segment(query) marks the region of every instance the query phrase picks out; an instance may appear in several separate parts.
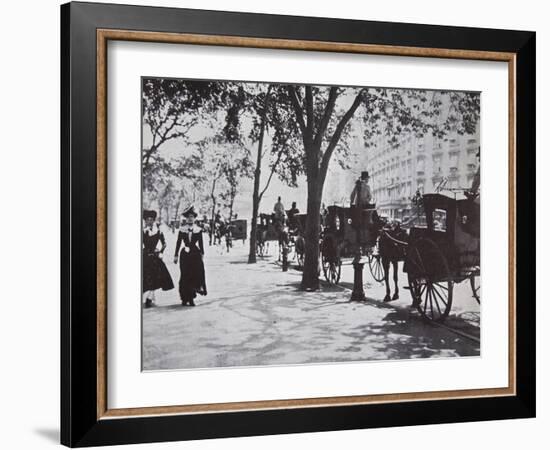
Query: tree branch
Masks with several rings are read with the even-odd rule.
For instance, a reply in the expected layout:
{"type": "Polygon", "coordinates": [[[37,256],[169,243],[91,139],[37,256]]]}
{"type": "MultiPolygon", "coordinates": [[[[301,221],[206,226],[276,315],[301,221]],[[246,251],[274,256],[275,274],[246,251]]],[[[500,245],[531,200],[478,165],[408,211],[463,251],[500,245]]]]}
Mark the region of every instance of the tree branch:
{"type": "Polygon", "coordinates": [[[272,165],[269,177],[264,188],[259,194],[259,199],[261,199],[268,188],[275,171],[278,164],[285,150],[285,146],[281,146],[281,147],[277,155],[276,162],[272,165]]]}
{"type": "Polygon", "coordinates": [[[314,114],[313,110],[314,110],[313,100],[312,87],[306,84],[305,89],[305,95],[306,113],[306,117],[307,121],[306,126],[308,137],[313,137],[314,114]]]}
{"type": "Polygon", "coordinates": [[[298,99],[295,87],[293,86],[288,86],[287,89],[299,125],[304,141],[306,141],[306,135],[307,131],[303,116],[303,109],[298,99]]]}
{"type": "Polygon", "coordinates": [[[320,168],[321,181],[320,186],[323,186],[325,177],[332,154],[341,136],[343,131],[353,116],[360,105],[363,99],[364,92],[361,90],[348,110],[340,120],[336,128],[322,157],[320,168]]]}
{"type": "Polygon", "coordinates": [[[335,106],[335,102],[338,96],[338,88],[333,86],[330,90],[329,95],[323,116],[316,134],[314,141],[314,146],[320,146],[325,132],[329,122],[335,106]]]}

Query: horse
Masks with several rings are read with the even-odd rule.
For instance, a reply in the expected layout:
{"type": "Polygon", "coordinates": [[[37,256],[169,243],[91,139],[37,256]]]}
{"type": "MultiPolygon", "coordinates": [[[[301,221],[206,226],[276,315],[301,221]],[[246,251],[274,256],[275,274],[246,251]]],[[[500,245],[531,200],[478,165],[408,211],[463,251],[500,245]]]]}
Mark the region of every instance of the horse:
{"type": "Polygon", "coordinates": [[[274,214],[272,214],[271,219],[277,238],[278,243],[279,255],[278,260],[283,262],[287,256],[288,252],[289,238],[289,230],[287,222],[284,217],[278,217],[274,214]]]}
{"type": "Polygon", "coordinates": [[[295,218],[288,220],[288,235],[287,240],[290,244],[294,246],[294,256],[297,262],[299,270],[303,267],[305,253],[305,240],[303,236],[303,232],[300,222],[295,218]]]}
{"type": "Polygon", "coordinates": [[[298,268],[302,268],[304,263],[305,255],[305,239],[302,235],[301,233],[300,233],[296,235],[294,243],[296,259],[298,264],[298,268]]]}
{"type": "Polygon", "coordinates": [[[223,236],[224,238],[225,232],[225,224],[222,222],[217,222],[219,223],[215,223],[214,234],[214,245],[221,245],[222,239],[223,236]]]}
{"type": "Polygon", "coordinates": [[[232,224],[228,225],[225,231],[225,241],[227,253],[229,253],[230,250],[233,246],[233,242],[232,244],[233,238],[232,232],[233,226],[231,225],[232,224]]]}
{"type": "Polygon", "coordinates": [[[264,256],[267,250],[266,247],[267,230],[267,226],[262,223],[257,225],[256,234],[256,254],[259,256],[264,256]]]}
{"type": "Polygon", "coordinates": [[[399,224],[394,222],[391,226],[387,226],[381,229],[379,237],[379,252],[384,272],[384,280],[386,288],[386,294],[384,298],[384,302],[393,301],[399,299],[398,278],[398,262],[404,260],[405,254],[405,249],[408,237],[406,232],[402,229],[399,224]],[[393,268],[394,294],[390,296],[391,291],[390,289],[389,276],[390,264],[393,268]]]}

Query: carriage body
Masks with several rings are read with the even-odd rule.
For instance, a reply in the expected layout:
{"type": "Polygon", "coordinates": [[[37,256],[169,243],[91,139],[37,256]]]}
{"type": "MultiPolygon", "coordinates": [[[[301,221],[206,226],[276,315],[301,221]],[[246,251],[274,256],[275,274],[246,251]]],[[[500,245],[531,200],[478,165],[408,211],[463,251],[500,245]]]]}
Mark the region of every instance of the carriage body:
{"type": "Polygon", "coordinates": [[[322,232],[320,249],[321,253],[321,263],[326,280],[331,284],[337,284],[340,279],[342,258],[354,258],[360,255],[368,257],[369,267],[374,278],[378,281],[383,280],[383,272],[378,253],[378,239],[380,230],[382,226],[382,222],[376,210],[376,205],[372,204],[367,208],[363,209],[352,207],[329,206],[326,215],[323,220],[324,224],[322,232]]]}
{"type": "Polygon", "coordinates": [[[262,233],[263,239],[265,241],[278,241],[278,235],[277,226],[274,214],[269,214],[261,213],[259,216],[258,231],[262,233]]]}
{"type": "MultiPolygon", "coordinates": [[[[479,204],[469,199],[461,199],[457,200],[437,193],[423,195],[423,203],[426,223],[426,227],[411,227],[409,234],[409,242],[413,244],[421,239],[432,241],[444,256],[454,281],[459,282],[468,276],[472,270],[480,265],[479,212],[479,204]]],[[[405,272],[415,269],[405,264],[405,272]]],[[[437,267],[433,267],[433,275],[437,275],[437,267]]]]}
{"type": "Polygon", "coordinates": [[[238,240],[246,240],[247,236],[247,221],[244,219],[237,219],[239,220],[234,220],[232,221],[230,226],[232,238],[238,240]]]}
{"type": "Polygon", "coordinates": [[[411,227],[403,270],[408,274],[409,286],[414,303],[423,316],[431,320],[443,321],[449,313],[452,303],[453,285],[468,279],[471,285],[473,296],[479,302],[480,247],[479,226],[479,203],[471,199],[455,199],[436,193],[423,195],[422,200],[426,227],[411,227]]]}
{"type": "Polygon", "coordinates": [[[341,257],[353,257],[358,247],[363,247],[370,248],[376,246],[376,241],[380,227],[380,223],[377,212],[373,203],[372,208],[364,209],[360,209],[349,207],[329,206],[327,215],[324,220],[325,224],[323,230],[323,241],[334,241],[339,249],[341,257]]]}

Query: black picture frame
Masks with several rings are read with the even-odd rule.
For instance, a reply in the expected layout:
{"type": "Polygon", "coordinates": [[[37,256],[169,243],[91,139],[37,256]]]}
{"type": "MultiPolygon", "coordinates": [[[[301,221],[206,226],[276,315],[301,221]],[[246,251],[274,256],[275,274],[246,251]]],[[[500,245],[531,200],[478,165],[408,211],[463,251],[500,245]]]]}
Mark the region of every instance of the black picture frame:
{"type": "Polygon", "coordinates": [[[535,92],[535,32],[333,19],[88,3],[77,3],[61,5],[61,348],[61,443],[72,447],[292,433],[535,417],[535,92]],[[516,58],[515,91],[516,117],[515,137],[516,159],[515,186],[517,199],[515,268],[516,272],[516,395],[476,398],[364,404],[283,409],[110,418],[98,417],[97,255],[97,108],[96,54],[98,29],[131,30],[166,33],[185,33],[310,41],[514,53],[516,58]]]}

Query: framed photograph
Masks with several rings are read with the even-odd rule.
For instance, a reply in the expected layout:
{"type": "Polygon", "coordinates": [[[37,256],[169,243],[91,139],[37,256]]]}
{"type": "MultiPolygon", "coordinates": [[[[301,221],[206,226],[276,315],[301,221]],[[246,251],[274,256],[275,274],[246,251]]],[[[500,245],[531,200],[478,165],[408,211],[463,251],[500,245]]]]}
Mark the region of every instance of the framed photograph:
{"type": "Polygon", "coordinates": [[[535,417],[535,183],[535,33],[531,32],[70,2],[61,7],[62,221],[61,442],[71,447],[535,417]]]}

